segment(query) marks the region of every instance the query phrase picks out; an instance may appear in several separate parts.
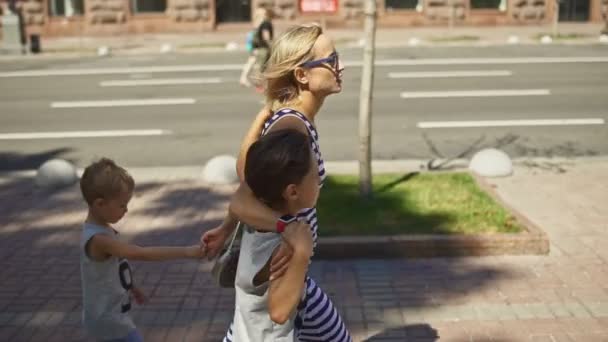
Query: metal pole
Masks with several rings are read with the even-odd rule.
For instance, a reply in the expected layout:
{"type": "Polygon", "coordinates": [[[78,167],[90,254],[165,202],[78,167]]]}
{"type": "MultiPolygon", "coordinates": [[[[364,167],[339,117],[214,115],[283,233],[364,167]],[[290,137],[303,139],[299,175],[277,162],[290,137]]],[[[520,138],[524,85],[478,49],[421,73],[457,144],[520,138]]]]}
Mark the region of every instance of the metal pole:
{"type": "Polygon", "coordinates": [[[364,13],[365,15],[364,29],[365,33],[365,43],[363,61],[362,78],[360,96],[359,135],[360,144],[359,149],[359,178],[360,194],[364,197],[369,199],[372,195],[372,180],[371,157],[371,117],[374,70],[376,18],[376,4],[375,0],[366,0],[364,13]]]}

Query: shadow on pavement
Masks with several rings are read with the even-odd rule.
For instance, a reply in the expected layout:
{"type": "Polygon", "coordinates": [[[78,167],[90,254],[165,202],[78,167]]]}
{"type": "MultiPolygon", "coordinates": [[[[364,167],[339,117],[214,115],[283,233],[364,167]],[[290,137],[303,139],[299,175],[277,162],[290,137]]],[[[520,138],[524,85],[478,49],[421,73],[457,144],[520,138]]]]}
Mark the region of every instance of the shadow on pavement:
{"type": "Polygon", "coordinates": [[[428,324],[424,324],[412,324],[385,330],[366,339],[362,342],[405,342],[409,341],[424,342],[431,342],[438,341],[440,336],[437,331],[428,324]]]}
{"type": "Polygon", "coordinates": [[[37,169],[46,161],[56,158],[60,158],[61,156],[73,151],[73,148],[60,148],[38,153],[26,154],[8,152],[0,152],[0,171],[9,171],[32,170],[37,169]]]}
{"type": "MultiPolygon", "coordinates": [[[[80,322],[81,296],[79,262],[79,241],[82,222],[87,213],[77,184],[50,193],[35,187],[33,178],[13,178],[0,181],[0,287],[4,295],[0,299],[0,310],[30,323],[33,315],[41,313],[58,313],[62,318],[37,329],[51,333],[68,328],[78,332],[71,340],[83,340],[80,322]]],[[[515,276],[469,258],[446,259],[382,260],[365,259],[336,261],[314,260],[309,273],[330,296],[344,316],[350,331],[365,329],[350,313],[359,312],[368,323],[385,321],[385,312],[400,310],[405,307],[422,307],[457,303],[460,297],[471,292],[487,292],[498,279],[515,276]]],[[[135,320],[145,334],[160,327],[196,330],[205,336],[200,340],[221,339],[231,319],[234,308],[234,292],[230,289],[219,289],[210,277],[211,263],[184,260],[165,262],[132,262],[135,280],[150,297],[149,304],[133,309],[135,320]]],[[[198,244],[201,233],[221,223],[233,188],[214,188],[192,181],[178,181],[169,183],[138,183],[127,216],[117,226],[124,238],[141,245],[183,245],[198,244]]],[[[24,324],[22,329],[13,329],[9,340],[47,341],[49,337],[31,337],[32,327],[24,324]]],[[[404,327],[406,334],[420,329],[412,327],[404,327]]],[[[391,326],[402,327],[403,321],[394,321],[391,326]]],[[[398,331],[382,332],[389,335],[403,332],[398,331]]],[[[383,339],[381,334],[370,341],[383,339]]]]}

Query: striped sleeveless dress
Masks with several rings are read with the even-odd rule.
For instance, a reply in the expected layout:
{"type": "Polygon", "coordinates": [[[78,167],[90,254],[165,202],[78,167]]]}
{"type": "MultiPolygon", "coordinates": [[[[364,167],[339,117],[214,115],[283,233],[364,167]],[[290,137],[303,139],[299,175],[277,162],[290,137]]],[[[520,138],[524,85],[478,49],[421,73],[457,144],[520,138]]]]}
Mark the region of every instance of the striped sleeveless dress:
{"type": "MultiPolygon", "coordinates": [[[[326,342],[352,342],[352,339],[342,319],[330,299],[315,282],[312,278],[306,276],[305,294],[298,306],[298,310],[294,321],[295,331],[295,336],[299,342],[311,342],[315,341],[326,342]]],[[[281,119],[289,116],[298,118],[305,124],[311,138],[311,146],[317,161],[321,188],[326,177],[325,167],[319,147],[319,137],[316,128],[304,115],[292,109],[286,108],[278,111],[266,122],[262,131],[262,135],[266,134],[275,123],[281,119]]],[[[299,220],[305,220],[311,227],[313,238],[313,256],[318,237],[318,221],[316,208],[302,210],[297,216],[299,220]]],[[[233,322],[222,342],[233,342],[233,326],[233,322]]],[[[266,342],[264,341],[235,341],[234,342],[266,342]]]]}

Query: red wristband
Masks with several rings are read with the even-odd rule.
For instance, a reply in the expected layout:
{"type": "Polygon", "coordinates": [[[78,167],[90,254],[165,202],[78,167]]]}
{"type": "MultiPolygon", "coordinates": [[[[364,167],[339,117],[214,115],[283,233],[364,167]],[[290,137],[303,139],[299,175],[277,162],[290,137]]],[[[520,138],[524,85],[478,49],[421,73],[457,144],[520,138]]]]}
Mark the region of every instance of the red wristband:
{"type": "Polygon", "coordinates": [[[283,233],[287,225],[288,225],[296,220],[296,217],[289,215],[284,215],[277,220],[276,225],[276,229],[277,233],[283,233]]]}

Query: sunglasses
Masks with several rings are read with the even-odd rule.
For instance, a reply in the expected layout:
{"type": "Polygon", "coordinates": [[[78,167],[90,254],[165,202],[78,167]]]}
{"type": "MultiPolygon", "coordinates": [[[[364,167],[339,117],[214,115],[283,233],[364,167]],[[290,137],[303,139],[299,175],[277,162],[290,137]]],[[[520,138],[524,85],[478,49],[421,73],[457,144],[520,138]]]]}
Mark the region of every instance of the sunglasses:
{"type": "Polygon", "coordinates": [[[329,57],[310,61],[300,64],[301,67],[310,68],[312,68],[320,66],[324,64],[328,64],[336,71],[338,71],[339,65],[339,56],[337,52],[333,52],[329,57]]]}

